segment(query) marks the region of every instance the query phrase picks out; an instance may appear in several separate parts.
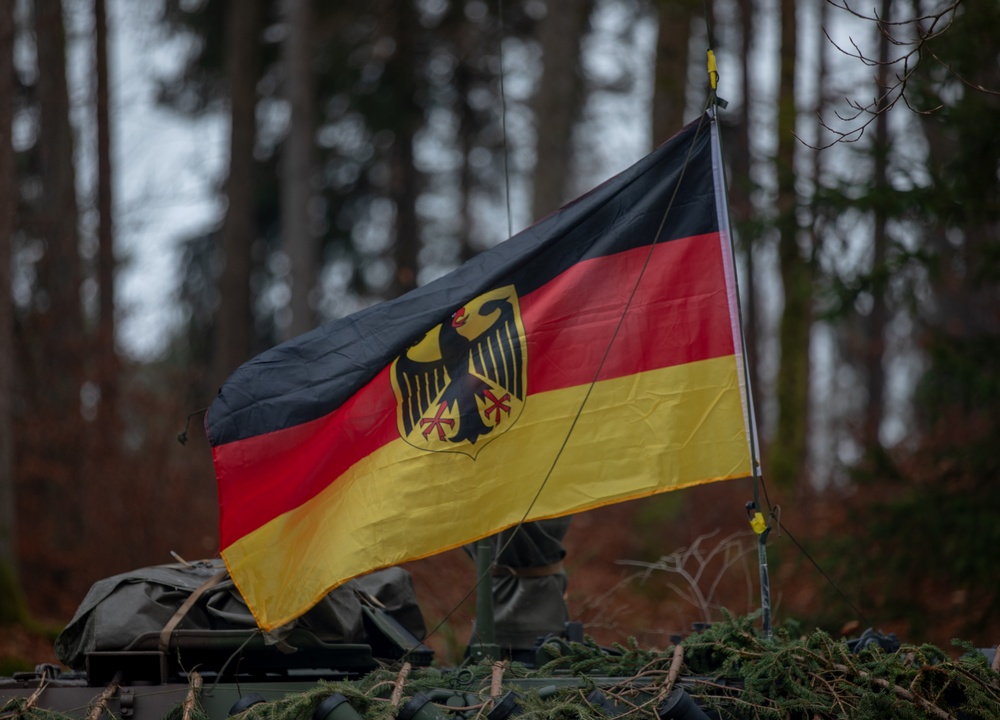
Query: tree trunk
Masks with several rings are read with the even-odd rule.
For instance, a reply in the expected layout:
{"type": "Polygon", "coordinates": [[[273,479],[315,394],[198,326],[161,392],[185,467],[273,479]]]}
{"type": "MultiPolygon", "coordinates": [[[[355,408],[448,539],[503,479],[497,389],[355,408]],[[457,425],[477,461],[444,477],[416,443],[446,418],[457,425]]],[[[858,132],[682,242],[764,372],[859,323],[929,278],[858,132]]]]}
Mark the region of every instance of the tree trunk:
{"type": "Polygon", "coordinates": [[[262,0],[248,0],[230,8],[226,28],[226,66],[229,83],[231,122],[229,174],[226,183],[227,210],[222,229],[222,255],[223,269],[219,284],[220,298],[210,381],[216,388],[240,365],[251,357],[253,349],[253,315],[250,282],[252,263],[251,250],[257,235],[255,219],[255,170],[254,149],[256,133],[256,110],[259,48],[258,43],[262,22],[262,0]]]}
{"type": "Polygon", "coordinates": [[[469,260],[484,248],[479,236],[474,205],[474,192],[477,187],[476,176],[472,164],[472,153],[475,146],[475,138],[478,129],[473,110],[469,103],[469,95],[472,85],[473,72],[468,59],[474,44],[478,38],[473,37],[471,32],[467,31],[458,36],[459,49],[458,53],[461,60],[456,68],[453,81],[457,100],[457,112],[459,116],[458,141],[462,154],[462,167],[459,180],[462,206],[462,230],[459,237],[460,243],[459,260],[463,263],[469,260]]]}
{"type": "Polygon", "coordinates": [[[51,408],[73,420],[78,416],[80,381],[80,359],[83,353],[80,287],[82,276],[77,229],[78,209],[75,185],[74,152],[66,74],[65,35],[61,0],[35,0],[35,22],[38,69],[39,129],[39,150],[42,182],[41,227],[47,248],[38,265],[38,287],[48,299],[40,306],[43,342],[47,345],[39,357],[46,372],[41,375],[43,387],[42,400],[49,399],[51,408]],[[71,372],[64,371],[67,365],[75,366],[71,372]]]}
{"type": "Polygon", "coordinates": [[[538,24],[538,40],[542,50],[543,69],[535,102],[537,146],[532,212],[532,220],[538,220],[557,209],[566,201],[570,186],[570,167],[573,150],[573,129],[580,115],[584,94],[583,80],[580,68],[580,43],[588,27],[593,0],[549,0],[547,14],[538,24]]]}
{"type": "Polygon", "coordinates": [[[688,67],[688,52],[693,16],[702,3],[692,0],[655,0],[658,24],[653,103],[652,136],[653,145],[657,146],[668,139],[682,127],[685,114],[688,67]]]}
{"type": "Polygon", "coordinates": [[[112,176],[111,165],[106,5],[104,0],[94,0],[97,149],[97,203],[99,215],[97,273],[99,292],[99,309],[96,344],[96,377],[100,390],[100,401],[98,413],[98,429],[101,437],[113,437],[116,423],[118,360],[115,345],[115,314],[114,291],[115,269],[112,204],[112,176]]]}
{"type": "Polygon", "coordinates": [[[795,185],[795,126],[797,116],[795,102],[796,13],[794,0],[781,0],[781,38],[778,110],[778,148],[776,162],[778,189],[779,268],[784,296],[784,305],[779,328],[780,362],[776,380],[776,392],[778,407],[777,431],[769,453],[770,475],[779,489],[790,491],[796,487],[805,461],[809,396],[809,362],[813,291],[811,252],[803,253],[797,219],[798,201],[795,185]]]}
{"type": "Polygon", "coordinates": [[[14,361],[13,344],[13,303],[11,281],[12,237],[15,226],[17,187],[12,140],[12,129],[16,91],[13,58],[15,27],[13,2],[0,3],[0,626],[25,620],[25,606],[20,587],[16,543],[16,504],[12,407],[14,361]]]}
{"type": "Polygon", "coordinates": [[[289,30],[283,43],[286,95],[291,111],[290,126],[282,151],[283,172],[282,179],[281,237],[290,265],[291,296],[290,300],[291,320],[284,333],[286,338],[297,336],[315,328],[317,315],[311,297],[315,290],[320,254],[319,244],[311,229],[308,212],[312,195],[313,155],[313,89],[311,59],[311,23],[310,0],[286,0],[286,22],[289,30]]]}
{"type": "MultiPolygon", "coordinates": [[[[887,233],[888,211],[884,198],[888,197],[888,158],[890,150],[887,117],[888,111],[882,102],[875,120],[874,151],[874,183],[876,196],[880,199],[874,206],[874,219],[871,276],[872,308],[864,326],[865,337],[864,362],[866,370],[867,400],[861,432],[861,441],[868,448],[875,449],[879,444],[879,432],[884,412],[885,376],[883,365],[885,350],[884,336],[888,315],[886,296],[886,261],[888,241],[887,233]]],[[[877,95],[881,97],[890,81],[889,44],[887,33],[880,36],[879,53],[878,84],[877,95]]],[[[891,9],[891,0],[882,0],[879,17],[889,21],[891,9]]]]}
{"type": "Polygon", "coordinates": [[[392,153],[392,171],[390,193],[396,209],[393,252],[395,271],[388,293],[390,297],[399,296],[416,287],[421,240],[416,205],[420,190],[421,176],[414,164],[413,146],[422,118],[421,109],[416,100],[417,51],[415,34],[420,26],[411,0],[406,0],[397,4],[393,32],[396,42],[396,51],[389,70],[396,80],[394,85],[402,106],[392,153]]]}
{"type": "Polygon", "coordinates": [[[420,244],[420,236],[416,211],[416,202],[419,192],[420,176],[414,165],[413,158],[413,143],[416,130],[411,124],[406,123],[395,140],[393,151],[393,170],[391,184],[391,193],[396,207],[395,228],[395,241],[393,247],[393,255],[395,271],[392,283],[388,293],[391,298],[404,294],[417,286],[418,259],[420,244]]]}
{"type": "MultiPolygon", "coordinates": [[[[725,133],[727,154],[731,171],[729,182],[730,207],[737,248],[743,255],[746,272],[740,279],[744,336],[746,341],[746,358],[755,410],[762,408],[756,398],[759,391],[757,341],[758,337],[757,296],[755,281],[755,246],[760,237],[759,224],[755,217],[752,199],[750,128],[751,119],[750,102],[751,89],[749,80],[750,50],[755,24],[754,0],[738,0],[741,41],[741,102],[736,112],[736,118],[730,130],[725,133]]],[[[762,420],[758,411],[757,417],[762,420]]]]}
{"type": "Polygon", "coordinates": [[[35,25],[38,68],[39,134],[38,143],[41,174],[40,227],[46,250],[37,265],[36,313],[31,319],[32,366],[31,371],[31,416],[26,424],[27,440],[45,460],[32,468],[35,475],[22,479],[43,495],[45,503],[60,520],[52,528],[53,551],[61,558],[81,541],[83,521],[80,511],[82,438],[80,403],[85,347],[80,292],[82,276],[78,232],[78,208],[75,184],[74,147],[66,73],[65,33],[61,0],[35,0],[35,25]]]}

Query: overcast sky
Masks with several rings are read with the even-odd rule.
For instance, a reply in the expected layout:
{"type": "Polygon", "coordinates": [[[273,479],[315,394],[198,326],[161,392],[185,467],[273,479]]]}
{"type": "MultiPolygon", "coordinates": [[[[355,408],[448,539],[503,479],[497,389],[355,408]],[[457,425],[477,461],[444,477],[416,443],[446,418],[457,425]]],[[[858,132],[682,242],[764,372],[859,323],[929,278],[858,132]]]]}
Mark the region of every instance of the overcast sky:
{"type": "MultiPolygon", "coordinates": [[[[223,211],[215,190],[228,158],[225,143],[228,133],[224,118],[212,114],[195,121],[178,116],[156,105],[154,78],[176,66],[185,49],[178,43],[167,43],[154,23],[157,3],[136,3],[125,0],[108,0],[113,147],[115,179],[114,189],[116,248],[122,267],[118,276],[117,299],[121,313],[120,342],[130,354],[145,358],[162,350],[169,330],[180,320],[174,299],[177,282],[178,243],[185,237],[214,225],[223,211]]],[[[75,64],[84,74],[78,87],[87,83],[87,56],[75,64]]],[[[78,51],[83,55],[90,49],[81,47],[78,51]]]]}

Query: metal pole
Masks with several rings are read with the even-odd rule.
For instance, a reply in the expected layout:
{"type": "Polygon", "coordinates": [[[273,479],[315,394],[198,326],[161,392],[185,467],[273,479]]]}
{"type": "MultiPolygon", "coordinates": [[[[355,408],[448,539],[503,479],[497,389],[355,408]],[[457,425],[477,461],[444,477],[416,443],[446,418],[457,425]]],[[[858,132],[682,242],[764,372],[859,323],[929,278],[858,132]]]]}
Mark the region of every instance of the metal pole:
{"type": "MultiPolygon", "coordinates": [[[[719,75],[713,50],[709,47],[707,54],[707,63],[710,88],[711,121],[714,144],[713,149],[713,164],[717,164],[719,171],[717,182],[717,196],[723,207],[719,215],[720,230],[724,230],[729,238],[737,311],[739,318],[739,337],[743,383],[745,389],[750,439],[751,469],[753,481],[753,501],[747,504],[747,511],[751,526],[758,537],[758,545],[762,622],[762,634],[766,640],[772,638],[770,593],[766,551],[766,541],[770,529],[761,511],[760,489],[761,483],[760,469],[757,456],[757,433],[750,378],[746,362],[746,339],[743,332],[742,311],[735,259],[735,244],[732,236],[725,177],[725,164],[722,156],[721,137],[718,127],[718,108],[727,106],[717,95],[717,90],[719,75]]],[[[709,39],[712,31],[709,26],[709,39]]]]}
{"type": "Polygon", "coordinates": [[[772,639],[771,615],[768,567],[766,549],[766,542],[770,529],[768,528],[758,536],[758,545],[759,570],[761,593],[761,609],[762,613],[761,622],[763,640],[768,641],[772,639]]]}
{"type": "Polygon", "coordinates": [[[469,648],[470,655],[475,661],[490,660],[498,660],[500,656],[500,649],[495,640],[495,623],[492,590],[492,571],[493,557],[492,542],[488,537],[477,541],[476,548],[477,595],[476,600],[476,629],[474,641],[469,648]]]}

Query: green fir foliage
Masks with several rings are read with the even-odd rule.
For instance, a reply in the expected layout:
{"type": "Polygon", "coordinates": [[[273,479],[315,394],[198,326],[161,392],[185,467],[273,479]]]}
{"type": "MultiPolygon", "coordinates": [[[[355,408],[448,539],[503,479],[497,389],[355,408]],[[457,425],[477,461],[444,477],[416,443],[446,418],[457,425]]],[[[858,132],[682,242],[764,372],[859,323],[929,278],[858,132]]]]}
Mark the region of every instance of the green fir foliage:
{"type": "Polygon", "coordinates": [[[22,718],[33,720],[67,720],[67,716],[61,713],[39,707],[29,704],[30,698],[18,697],[9,698],[3,705],[0,705],[0,717],[7,718],[15,718],[19,720],[22,718]]]}
{"type": "MultiPolygon", "coordinates": [[[[318,704],[333,693],[341,693],[359,715],[367,720],[390,720],[420,692],[430,698],[442,718],[484,718],[497,699],[514,692],[524,720],[593,720],[610,715],[638,720],[657,718],[656,709],[680,687],[706,711],[722,718],[754,720],[901,719],[1000,718],[1000,675],[990,667],[985,655],[970,645],[956,642],[957,658],[932,645],[905,645],[890,653],[875,644],[855,653],[851,644],[820,630],[803,636],[790,625],[778,629],[770,640],[760,636],[757,616],[733,617],[727,614],[724,620],[684,640],[681,653],[640,648],[635,641],[605,649],[590,640],[578,643],[551,641],[543,647],[552,659],[536,671],[515,663],[504,667],[498,694],[490,695],[494,667],[486,662],[451,670],[418,667],[407,673],[397,668],[378,670],[356,681],[321,682],[309,691],[254,705],[237,717],[241,720],[294,720],[311,717],[318,704]],[[592,694],[599,689],[604,702],[592,694]]],[[[66,720],[62,716],[26,705],[23,698],[9,701],[0,711],[0,716],[49,720],[66,720]]],[[[208,720],[197,702],[188,703],[186,719],[182,703],[163,720],[208,720]]]]}

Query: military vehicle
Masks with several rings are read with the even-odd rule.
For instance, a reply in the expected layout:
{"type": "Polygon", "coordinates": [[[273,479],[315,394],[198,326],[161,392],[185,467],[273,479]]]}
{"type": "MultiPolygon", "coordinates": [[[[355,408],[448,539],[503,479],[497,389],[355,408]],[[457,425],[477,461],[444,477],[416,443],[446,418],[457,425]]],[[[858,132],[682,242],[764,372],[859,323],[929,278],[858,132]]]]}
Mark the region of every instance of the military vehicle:
{"type": "Polygon", "coordinates": [[[676,720],[773,717],[850,718],[992,718],[1000,708],[1000,678],[993,649],[965,653],[955,660],[933,647],[903,645],[893,636],[870,631],[851,641],[835,641],[821,631],[797,638],[764,639],[756,629],[757,617],[734,618],[703,628],[662,654],[633,647],[598,648],[571,624],[560,634],[539,638],[533,661],[512,663],[472,657],[459,668],[433,667],[433,653],[422,641],[424,625],[406,572],[396,568],[359,578],[335,590],[308,614],[266,637],[258,630],[218,560],[143,569],[97,582],[55,644],[64,667],[45,665],[0,681],[0,718],[51,720],[223,720],[227,717],[328,720],[392,719],[407,720],[504,720],[517,716],[560,719],[613,717],[676,720]]]}
{"type": "Polygon", "coordinates": [[[336,688],[364,685],[364,679],[378,672],[404,677],[425,670],[433,677],[406,691],[398,681],[366,695],[382,704],[377,716],[425,720],[482,715],[497,720],[518,714],[526,698],[540,703],[568,692],[582,698],[597,713],[616,716],[630,709],[610,700],[601,689],[633,684],[635,707],[645,704],[660,718],[708,719],[683,688],[687,681],[678,677],[669,692],[662,693],[647,679],[603,677],[595,673],[585,680],[567,671],[534,676],[531,671],[554,660],[583,638],[581,626],[569,623],[562,634],[538,639],[536,655],[499,683],[485,678],[491,660],[471,657],[466,667],[430,670],[435,653],[422,642],[426,628],[407,572],[396,567],[358,578],[334,590],[306,615],[268,636],[261,633],[219,559],[146,568],[99,581],[91,589],[75,615],[56,640],[55,649],[65,668],[49,664],[0,680],[0,712],[4,718],[37,715],[96,720],[101,717],[158,720],[169,717],[207,717],[214,720],[243,713],[253,713],[284,698],[303,696],[314,720],[358,720],[358,702],[336,688]]]}

